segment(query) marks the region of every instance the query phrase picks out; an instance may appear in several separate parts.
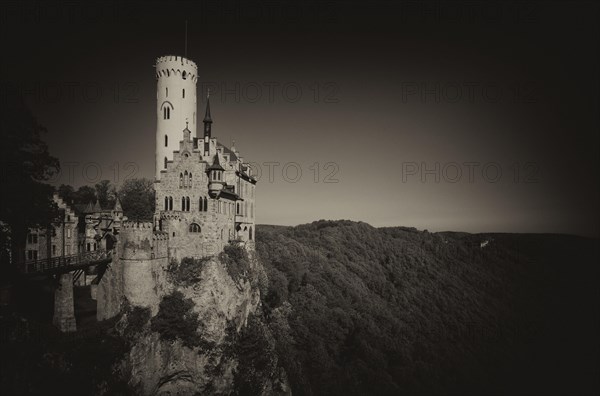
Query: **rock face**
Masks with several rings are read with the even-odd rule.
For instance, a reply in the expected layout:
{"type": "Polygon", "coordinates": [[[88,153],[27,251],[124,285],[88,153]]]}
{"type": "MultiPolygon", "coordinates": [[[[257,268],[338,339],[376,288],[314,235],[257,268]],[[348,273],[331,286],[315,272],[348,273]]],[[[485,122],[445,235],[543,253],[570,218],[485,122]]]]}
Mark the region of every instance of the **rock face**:
{"type": "MultiPolygon", "coordinates": [[[[250,269],[236,281],[229,275],[227,266],[217,256],[202,260],[196,279],[183,282],[171,272],[177,271],[170,268],[168,275],[157,279],[165,279],[168,284],[160,287],[181,293],[186,300],[194,302],[188,316],[198,317],[198,324],[194,336],[198,342],[190,347],[182,339],[166,339],[152,328],[153,319],[147,320],[139,332],[134,334],[133,346],[122,363],[121,371],[128,380],[129,384],[139,395],[231,394],[234,390],[235,374],[239,361],[234,347],[236,335],[246,326],[249,316],[259,311],[260,295],[256,274],[263,269],[255,259],[250,259],[250,269]]],[[[285,374],[277,367],[277,379],[265,382],[263,394],[287,393],[279,390],[288,388],[285,382],[285,374]]],[[[131,313],[125,315],[121,324],[126,334],[129,323],[135,320],[131,313]]],[[[150,316],[155,317],[158,307],[151,307],[150,316]]]]}

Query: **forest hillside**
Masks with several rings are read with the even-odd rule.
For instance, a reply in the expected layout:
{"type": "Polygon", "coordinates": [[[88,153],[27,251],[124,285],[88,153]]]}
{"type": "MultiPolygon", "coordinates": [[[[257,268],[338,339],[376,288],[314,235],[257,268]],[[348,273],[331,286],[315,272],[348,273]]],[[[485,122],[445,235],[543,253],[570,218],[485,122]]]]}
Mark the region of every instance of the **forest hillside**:
{"type": "Polygon", "coordinates": [[[598,241],[568,235],[433,233],[404,227],[375,228],[365,223],[346,221],[318,221],[293,227],[257,226],[257,250],[269,277],[268,291],[262,297],[267,322],[276,340],[277,351],[295,395],[326,394],[349,395],[379,394],[516,393],[598,393],[599,312],[598,241]]]}

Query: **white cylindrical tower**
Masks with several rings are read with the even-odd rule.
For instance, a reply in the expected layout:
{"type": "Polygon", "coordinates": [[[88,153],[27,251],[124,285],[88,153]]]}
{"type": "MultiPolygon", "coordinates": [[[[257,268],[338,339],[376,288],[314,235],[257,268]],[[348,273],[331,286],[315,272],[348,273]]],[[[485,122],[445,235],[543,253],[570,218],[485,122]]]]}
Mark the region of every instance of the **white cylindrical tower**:
{"type": "Polygon", "coordinates": [[[191,137],[196,137],[196,130],[197,118],[196,114],[197,106],[196,90],[197,74],[197,65],[189,59],[179,56],[164,56],[156,59],[157,95],[157,118],[156,141],[156,160],[155,164],[157,181],[160,177],[160,171],[166,168],[166,161],[173,160],[173,151],[179,150],[179,143],[183,138],[183,130],[187,127],[191,132],[191,137]]]}

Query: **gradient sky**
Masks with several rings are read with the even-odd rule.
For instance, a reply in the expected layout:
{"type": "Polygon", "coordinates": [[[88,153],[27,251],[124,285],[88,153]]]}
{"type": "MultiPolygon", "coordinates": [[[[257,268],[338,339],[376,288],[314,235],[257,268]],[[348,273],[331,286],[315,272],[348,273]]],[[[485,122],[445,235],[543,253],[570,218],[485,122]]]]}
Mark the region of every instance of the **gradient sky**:
{"type": "Polygon", "coordinates": [[[233,138],[246,160],[259,166],[262,176],[257,189],[257,223],[294,225],[320,219],[358,219],[376,226],[405,225],[433,231],[451,230],[475,232],[557,232],[599,236],[599,211],[598,38],[596,22],[599,7],[591,3],[503,3],[386,2],[350,5],[341,2],[277,3],[155,1],[132,4],[90,2],[85,8],[65,2],[55,4],[19,2],[3,6],[2,23],[3,50],[2,75],[21,89],[34,114],[49,131],[46,137],[52,154],[59,158],[64,169],[56,183],[85,184],[106,178],[118,184],[127,176],[154,177],[155,91],[154,60],[161,55],[184,53],[184,20],[188,20],[188,56],[199,65],[199,113],[203,113],[205,87],[211,86],[212,134],[228,145],[233,138]],[[277,162],[273,179],[269,179],[269,162],[277,162]],[[467,163],[475,169],[471,183],[467,163]],[[295,183],[296,166],[303,174],[295,183]],[[498,168],[503,174],[494,182],[498,168]]]}

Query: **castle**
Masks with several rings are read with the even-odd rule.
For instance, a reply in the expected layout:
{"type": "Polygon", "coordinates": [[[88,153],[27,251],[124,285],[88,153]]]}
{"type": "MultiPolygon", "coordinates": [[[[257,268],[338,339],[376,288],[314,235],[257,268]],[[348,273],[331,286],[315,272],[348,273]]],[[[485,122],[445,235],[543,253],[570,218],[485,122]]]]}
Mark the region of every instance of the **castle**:
{"type": "Polygon", "coordinates": [[[111,251],[110,270],[91,268],[61,274],[55,296],[54,323],[63,331],[75,331],[72,284],[91,284],[91,294],[97,301],[97,316],[99,320],[110,318],[119,312],[124,297],[133,305],[156,309],[161,298],[167,293],[166,270],[172,262],[178,262],[185,257],[201,258],[218,254],[229,243],[239,244],[249,250],[254,250],[255,216],[255,180],[248,165],[235,147],[226,147],[213,136],[209,94],[206,103],[201,137],[196,134],[197,116],[197,65],[192,61],[180,56],[164,56],[156,59],[157,97],[157,112],[155,178],[155,213],[151,222],[130,222],[124,215],[118,199],[114,208],[106,209],[92,204],[71,208],[56,193],[54,199],[63,214],[54,231],[31,230],[26,249],[26,259],[38,266],[38,260],[67,260],[73,256],[89,255],[96,251],[111,251]]]}
{"type": "Polygon", "coordinates": [[[256,180],[252,177],[249,165],[245,163],[235,147],[228,148],[212,136],[212,119],[208,94],[203,121],[203,134],[197,137],[196,95],[197,67],[193,61],[177,56],[166,56],[156,60],[157,93],[156,168],[155,182],[156,212],[154,218],[154,229],[167,235],[169,257],[179,260],[184,257],[200,257],[213,254],[222,250],[224,245],[231,241],[239,241],[252,248],[254,242],[255,204],[254,200],[256,180]]]}

